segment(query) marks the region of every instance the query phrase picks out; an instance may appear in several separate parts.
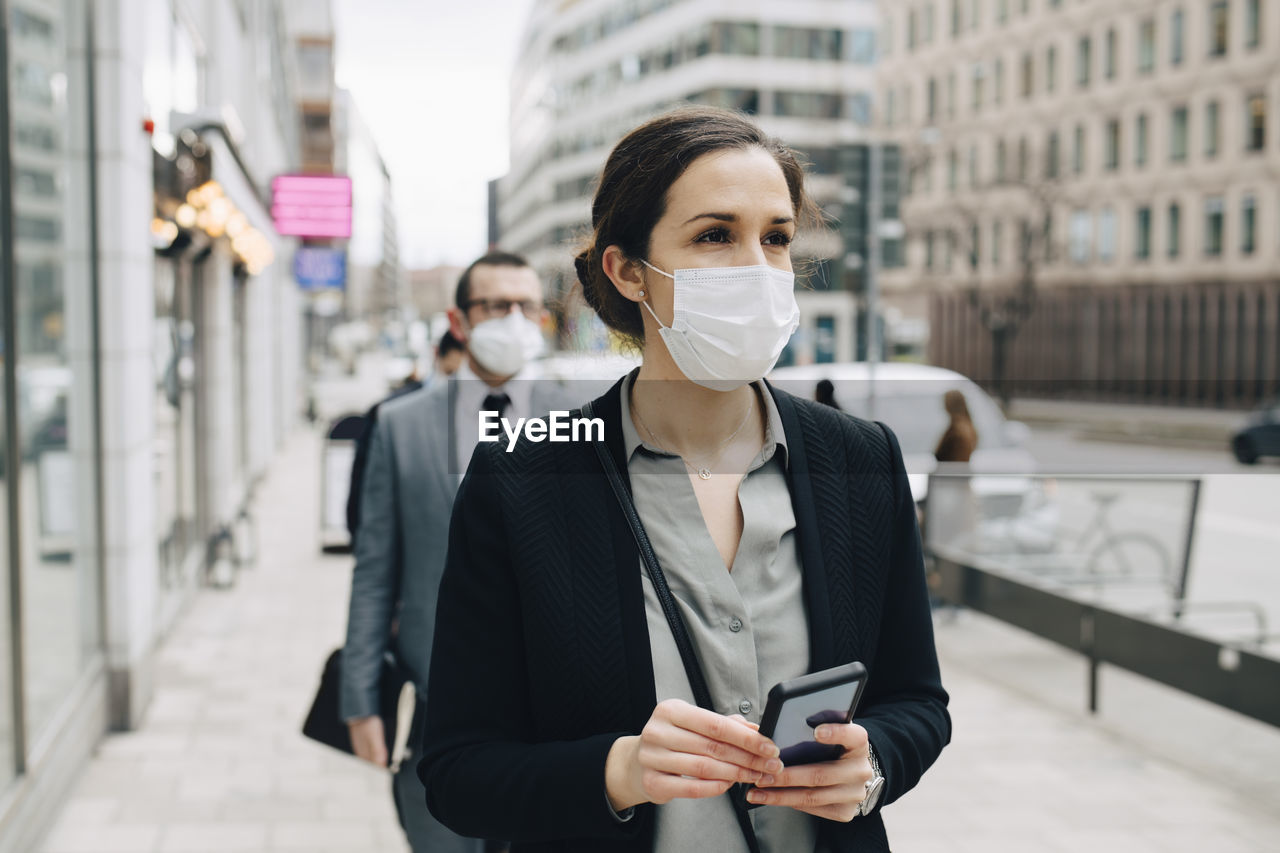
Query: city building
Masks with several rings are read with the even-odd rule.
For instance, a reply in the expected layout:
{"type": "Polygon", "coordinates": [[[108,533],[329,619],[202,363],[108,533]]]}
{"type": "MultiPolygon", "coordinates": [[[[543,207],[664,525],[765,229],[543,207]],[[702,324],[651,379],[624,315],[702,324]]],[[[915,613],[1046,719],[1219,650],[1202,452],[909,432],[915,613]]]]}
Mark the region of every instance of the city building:
{"type": "Polygon", "coordinates": [[[301,411],[300,303],[286,263],[293,247],[273,231],[268,192],[270,176],[298,166],[292,66],[279,2],[194,3],[183,0],[126,0],[108,5],[81,0],[9,0],[1,4],[5,86],[0,95],[0,307],[4,343],[0,391],[0,483],[5,511],[0,520],[0,640],[0,851],[30,851],[105,730],[134,727],[150,703],[157,648],[200,583],[228,580],[232,558],[245,555],[252,488],[301,411]]]}
{"type": "Polygon", "coordinates": [[[412,270],[407,273],[409,297],[409,304],[416,310],[417,319],[428,320],[454,306],[456,287],[464,268],[450,265],[443,265],[425,269],[412,270]]]}
{"type": "Polygon", "coordinates": [[[930,320],[930,360],[1018,393],[1216,405],[1248,405],[1280,388],[1280,182],[1280,74],[1280,7],[1262,0],[897,0],[881,3],[883,55],[878,70],[878,127],[902,149],[909,192],[902,211],[907,237],[905,265],[882,276],[884,299],[907,315],[930,320]]]}
{"type": "MultiPolygon", "coordinates": [[[[599,348],[608,345],[602,327],[572,295],[576,281],[571,259],[589,231],[592,190],[611,148],[628,130],[684,102],[737,108],[756,117],[764,129],[801,151],[812,164],[810,190],[833,220],[850,221],[846,208],[866,204],[866,186],[854,184],[855,146],[867,144],[878,24],[875,3],[862,0],[789,0],[784,4],[748,4],[725,0],[536,0],[524,33],[512,78],[510,169],[489,201],[501,247],[527,255],[562,304],[562,342],[570,347],[599,348]]],[[[847,245],[852,230],[828,229],[801,235],[794,248],[801,277],[802,326],[782,362],[853,359],[863,245],[847,245]]]]}
{"type": "Polygon", "coordinates": [[[334,132],[337,142],[334,172],[351,177],[352,195],[352,220],[351,237],[346,247],[347,255],[344,312],[348,319],[370,319],[376,327],[393,318],[399,321],[399,311],[407,302],[406,280],[400,265],[398,234],[390,175],[372,133],[364,121],[350,92],[338,88],[333,116],[334,132]]]}

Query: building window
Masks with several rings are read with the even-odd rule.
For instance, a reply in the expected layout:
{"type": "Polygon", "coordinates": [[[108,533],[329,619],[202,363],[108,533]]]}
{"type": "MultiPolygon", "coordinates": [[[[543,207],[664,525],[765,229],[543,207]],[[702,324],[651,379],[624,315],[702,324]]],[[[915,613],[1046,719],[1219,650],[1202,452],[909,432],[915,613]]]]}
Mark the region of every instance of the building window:
{"type": "Polygon", "coordinates": [[[1092,52],[1091,47],[1092,43],[1090,37],[1086,35],[1079,38],[1077,46],[1076,81],[1079,87],[1086,88],[1090,85],[1091,77],[1092,52]]]}
{"type": "Polygon", "coordinates": [[[925,233],[925,265],[926,269],[932,271],[935,265],[935,243],[936,239],[935,232],[931,230],[925,233]]]}
{"type": "Polygon", "coordinates": [[[1086,130],[1083,124],[1076,124],[1074,135],[1073,156],[1073,172],[1078,175],[1084,172],[1086,164],[1085,145],[1086,147],[1086,130]]]}
{"type": "Polygon", "coordinates": [[[969,228],[969,262],[971,270],[976,270],[980,267],[981,261],[981,230],[979,225],[975,223],[969,228]]]}
{"type": "Polygon", "coordinates": [[[927,83],[927,93],[926,97],[927,119],[930,124],[935,123],[937,112],[937,79],[930,77],[927,83]]]}
{"type": "Polygon", "coordinates": [[[1205,228],[1204,239],[1205,255],[1212,257],[1217,257],[1222,255],[1224,224],[1224,205],[1222,197],[1214,197],[1206,200],[1205,207],[1205,228]]]}
{"type": "Polygon", "coordinates": [[[950,72],[948,76],[947,83],[948,118],[954,119],[956,115],[957,94],[956,87],[956,76],[955,72],[950,72]]]}
{"type": "Polygon", "coordinates": [[[852,30],[851,43],[851,59],[854,64],[867,66],[872,65],[876,62],[876,32],[870,29],[860,28],[852,30]]]}
{"type": "MultiPolygon", "coordinates": [[[[842,117],[842,99],[838,94],[822,92],[792,92],[780,91],[775,93],[775,107],[774,114],[778,116],[817,119],[837,119],[842,117]]],[[[894,104],[893,93],[890,89],[887,108],[891,122],[893,118],[894,104]]],[[[753,92],[756,90],[739,90],[753,92]]]]}
{"type": "Polygon", "coordinates": [[[1185,37],[1184,26],[1185,15],[1180,7],[1173,12],[1171,20],[1171,40],[1170,63],[1176,67],[1183,62],[1185,37]]]}
{"type": "Polygon", "coordinates": [[[1116,65],[1117,37],[1115,29],[1113,28],[1107,31],[1104,64],[1104,75],[1107,80],[1114,80],[1116,73],[1116,65]]]}
{"type": "Polygon", "coordinates": [[[775,31],[773,56],[784,58],[791,58],[824,61],[840,61],[843,56],[843,31],[837,29],[776,26],[775,31]]]}
{"type": "Polygon", "coordinates": [[[1205,156],[1209,159],[1215,158],[1218,154],[1220,138],[1219,105],[1217,100],[1206,103],[1205,122],[1205,156]]]}
{"type": "Polygon", "coordinates": [[[1106,169],[1113,171],[1119,168],[1121,144],[1121,129],[1119,119],[1110,119],[1107,125],[1106,150],[1106,169]]]}
{"type": "Polygon", "coordinates": [[[758,56],[760,52],[760,25],[754,22],[718,22],[713,25],[712,34],[712,52],[719,54],[745,56],[758,56]]]}
{"type": "Polygon", "coordinates": [[[1072,213],[1070,225],[1069,244],[1069,259],[1076,264],[1085,264],[1089,262],[1092,252],[1092,233],[1093,227],[1091,213],[1087,210],[1077,210],[1072,213]]]}
{"type": "Polygon", "coordinates": [[[1246,255],[1252,255],[1256,247],[1256,201],[1254,196],[1250,195],[1244,198],[1242,204],[1242,223],[1241,252],[1246,255]]]}
{"type": "Polygon", "coordinates": [[[1246,149],[1251,152],[1264,151],[1266,143],[1266,99],[1264,94],[1258,93],[1249,96],[1246,105],[1246,149]]]}
{"type": "Polygon", "coordinates": [[[1261,42],[1261,0],[1247,0],[1246,9],[1246,29],[1245,46],[1250,49],[1257,48],[1261,42]]]}
{"type": "Polygon", "coordinates": [[[1048,138],[1046,160],[1046,176],[1051,179],[1057,179],[1059,175],[1060,161],[1060,139],[1058,131],[1050,131],[1048,138]]]}
{"type": "Polygon", "coordinates": [[[997,141],[995,157],[995,174],[997,183],[1004,183],[1007,177],[1007,149],[1005,140],[1001,139],[997,141]]]}
{"type": "Polygon", "coordinates": [[[960,35],[962,28],[962,12],[960,0],[952,0],[951,7],[951,13],[950,30],[952,38],[956,38],[960,35]]]}
{"type": "Polygon", "coordinates": [[[979,183],[978,152],[976,144],[969,149],[968,158],[968,184],[970,188],[977,188],[979,183]]]}
{"type": "Polygon", "coordinates": [[[1185,162],[1187,155],[1188,116],[1188,108],[1184,106],[1174,108],[1171,117],[1170,140],[1170,159],[1174,162],[1185,162]]]}
{"type": "Polygon", "coordinates": [[[1148,118],[1145,113],[1137,116],[1136,122],[1135,145],[1135,162],[1138,167],[1145,166],[1148,158],[1148,118]]]}
{"type": "Polygon", "coordinates": [[[953,192],[957,189],[958,181],[959,155],[957,151],[953,149],[948,153],[948,190],[953,192]]]}
{"type": "Polygon", "coordinates": [[[1054,92],[1056,85],[1056,75],[1057,55],[1056,46],[1051,46],[1047,49],[1046,66],[1046,91],[1050,93],[1054,92]]]}
{"type": "Polygon", "coordinates": [[[927,2],[923,10],[922,27],[922,39],[923,43],[929,44],[933,42],[934,36],[934,6],[933,2],[927,2]]]}
{"type": "Polygon", "coordinates": [[[996,58],[994,65],[993,96],[993,103],[998,106],[1002,104],[1003,100],[1004,74],[1004,64],[1002,59],[996,58]]]}
{"type": "Polygon", "coordinates": [[[1025,183],[1029,177],[1029,152],[1027,139],[1024,137],[1019,140],[1018,151],[1018,180],[1025,183]]]}
{"type": "Polygon", "coordinates": [[[1027,100],[1031,97],[1034,90],[1034,61],[1031,53],[1024,53],[1022,58],[1021,69],[1021,81],[1020,86],[1022,97],[1027,100]]]}
{"type": "Polygon", "coordinates": [[[982,0],[971,0],[970,5],[970,27],[975,30],[978,29],[981,23],[981,14],[982,0]]]}
{"type": "Polygon", "coordinates": [[[1226,55],[1229,45],[1229,3],[1225,0],[1219,0],[1210,7],[1209,34],[1210,39],[1209,54],[1214,57],[1221,57],[1226,55]]]}
{"type": "Polygon", "coordinates": [[[1181,229],[1180,204],[1171,202],[1168,209],[1167,234],[1167,253],[1169,258],[1176,258],[1180,255],[1181,235],[1181,229]]]}
{"type": "Polygon", "coordinates": [[[1140,73],[1149,73],[1154,70],[1155,64],[1156,29],[1154,18],[1146,18],[1140,23],[1139,30],[1138,61],[1138,69],[1140,73]]]}
{"type": "Polygon", "coordinates": [[[1146,260],[1150,259],[1151,241],[1151,209],[1148,205],[1137,208],[1135,228],[1135,257],[1139,260],[1146,260]]]}
{"type": "Polygon", "coordinates": [[[980,112],[983,103],[984,89],[984,68],[979,64],[972,67],[972,110],[975,114],[980,112]]]}
{"type": "Polygon", "coordinates": [[[907,47],[908,51],[913,51],[917,45],[917,13],[915,9],[911,9],[908,13],[907,34],[907,47]]]}
{"type": "Polygon", "coordinates": [[[1003,235],[1002,222],[998,220],[993,223],[991,255],[991,261],[993,268],[999,268],[1001,263],[1003,235]]]}
{"type": "Polygon", "coordinates": [[[997,0],[996,7],[996,21],[1002,25],[1008,22],[1009,0],[997,0]]]}
{"type": "Polygon", "coordinates": [[[1115,259],[1117,242],[1117,219],[1115,209],[1111,207],[1107,207],[1102,210],[1098,220],[1098,254],[1100,262],[1109,263],[1115,259]]]}

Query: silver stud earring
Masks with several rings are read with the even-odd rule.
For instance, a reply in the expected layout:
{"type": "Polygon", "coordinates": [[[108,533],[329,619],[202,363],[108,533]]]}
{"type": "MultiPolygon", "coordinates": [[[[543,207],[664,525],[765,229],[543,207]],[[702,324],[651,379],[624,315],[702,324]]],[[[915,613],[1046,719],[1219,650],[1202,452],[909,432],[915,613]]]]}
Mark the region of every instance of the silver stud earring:
{"type": "Polygon", "coordinates": [[[639,293],[637,294],[638,298],[644,298],[645,294],[646,293],[642,290],[637,292],[639,293]]]}

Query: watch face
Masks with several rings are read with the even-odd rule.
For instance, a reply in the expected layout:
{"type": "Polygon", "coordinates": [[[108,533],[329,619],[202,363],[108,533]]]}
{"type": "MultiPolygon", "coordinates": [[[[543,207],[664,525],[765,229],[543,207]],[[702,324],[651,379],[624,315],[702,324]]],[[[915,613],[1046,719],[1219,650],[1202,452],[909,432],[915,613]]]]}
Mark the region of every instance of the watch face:
{"type": "Polygon", "coordinates": [[[884,777],[877,777],[869,783],[861,809],[861,812],[864,816],[875,808],[882,793],[884,782],[884,777]]]}

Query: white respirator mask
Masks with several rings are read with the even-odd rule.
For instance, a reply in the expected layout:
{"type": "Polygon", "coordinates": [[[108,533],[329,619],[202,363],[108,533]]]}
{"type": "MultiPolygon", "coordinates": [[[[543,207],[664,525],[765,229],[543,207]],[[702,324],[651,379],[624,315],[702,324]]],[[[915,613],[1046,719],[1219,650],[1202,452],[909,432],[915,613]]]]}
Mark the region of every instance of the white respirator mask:
{"type": "Polygon", "coordinates": [[[646,300],[643,304],[660,327],[660,334],[675,364],[690,381],[712,390],[730,391],[761,379],[772,369],[799,323],[799,310],[794,293],[794,273],[765,265],[713,268],[677,269],[673,276],[642,260],[647,268],[674,280],[673,319],[671,327],[664,326],[646,300]]]}
{"type": "Polygon", "coordinates": [[[504,317],[488,320],[474,326],[467,342],[469,352],[484,369],[500,377],[508,377],[519,373],[528,361],[543,353],[545,343],[540,327],[519,311],[513,311],[504,317]]]}

